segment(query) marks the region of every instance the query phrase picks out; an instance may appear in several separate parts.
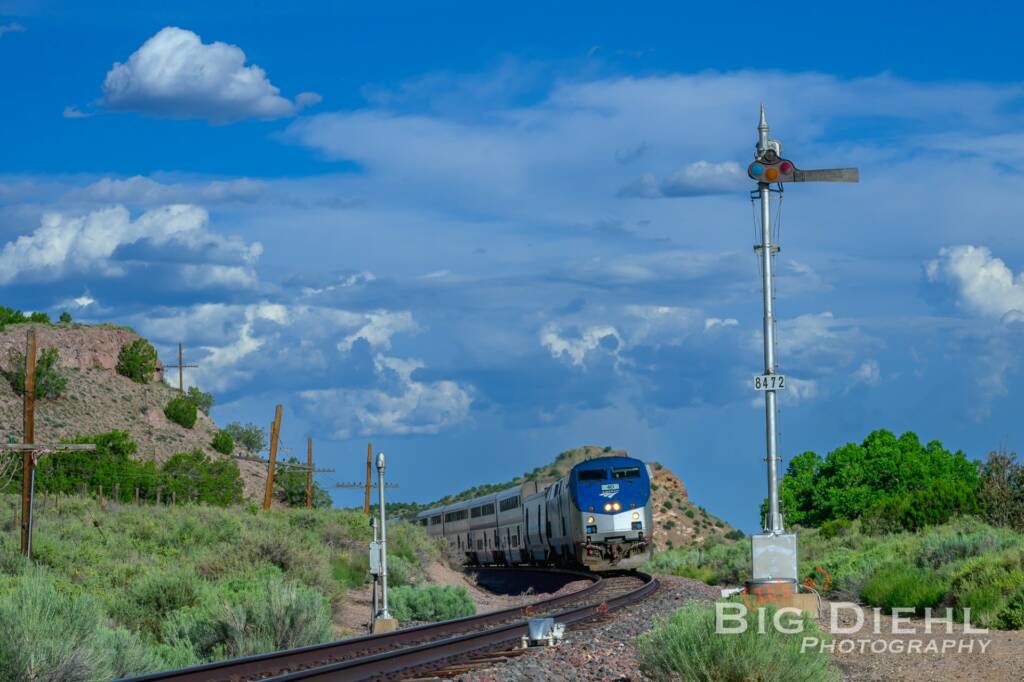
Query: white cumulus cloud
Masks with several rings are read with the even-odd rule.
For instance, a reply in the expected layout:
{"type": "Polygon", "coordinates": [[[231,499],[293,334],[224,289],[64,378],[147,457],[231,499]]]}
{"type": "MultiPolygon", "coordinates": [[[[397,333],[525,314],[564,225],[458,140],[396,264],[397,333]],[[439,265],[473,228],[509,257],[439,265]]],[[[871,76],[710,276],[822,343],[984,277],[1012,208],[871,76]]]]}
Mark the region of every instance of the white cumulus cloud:
{"type": "Polygon", "coordinates": [[[265,71],[256,65],[245,66],[246,56],[241,48],[221,42],[203,43],[198,35],[191,31],[175,27],[166,27],[149,39],[123,63],[115,63],[106,76],[103,86],[103,104],[112,110],[134,111],[159,117],[207,119],[218,124],[250,118],[271,119],[292,116],[302,108],[320,101],[319,94],[302,92],[293,102],[279,95],[279,89],[271,84],[265,71]]]}
{"type": "Polygon", "coordinates": [[[941,249],[938,257],[927,264],[926,275],[930,282],[947,284],[955,291],[959,305],[970,313],[985,317],[1010,317],[1016,319],[1024,314],[1024,273],[1015,274],[1000,258],[994,257],[989,249],[982,246],[960,245],[941,249]]]}
{"type": "Polygon", "coordinates": [[[376,355],[374,361],[376,372],[387,379],[385,388],[350,388],[303,391],[299,394],[318,412],[333,423],[336,429],[334,438],[347,438],[355,435],[366,436],[393,434],[436,434],[466,419],[472,400],[470,393],[456,382],[446,380],[426,382],[417,381],[412,376],[414,371],[423,367],[422,361],[376,355]]]}
{"type": "MultiPolygon", "coordinates": [[[[115,258],[115,253],[119,248],[145,242],[155,247],[177,246],[195,254],[197,260],[204,261],[212,253],[242,265],[251,265],[260,255],[263,247],[258,243],[247,245],[239,239],[221,236],[207,230],[208,214],[202,208],[191,205],[172,205],[151,210],[132,220],[129,211],[123,206],[111,207],[76,216],[53,212],[43,215],[40,226],[30,234],[21,236],[5,244],[0,252],[0,284],[7,284],[22,276],[30,276],[44,280],[54,280],[68,274],[96,273],[110,278],[126,274],[126,263],[115,258]]],[[[211,281],[220,279],[222,283],[251,284],[254,276],[237,271],[214,269],[194,272],[211,281]]]]}
{"type": "Polygon", "coordinates": [[[575,366],[583,365],[588,354],[602,348],[606,349],[618,358],[618,352],[624,345],[623,340],[616,328],[610,325],[596,325],[585,328],[577,338],[562,335],[556,324],[549,324],[542,331],[540,337],[541,344],[549,350],[554,358],[567,357],[571,364],[575,366]]]}

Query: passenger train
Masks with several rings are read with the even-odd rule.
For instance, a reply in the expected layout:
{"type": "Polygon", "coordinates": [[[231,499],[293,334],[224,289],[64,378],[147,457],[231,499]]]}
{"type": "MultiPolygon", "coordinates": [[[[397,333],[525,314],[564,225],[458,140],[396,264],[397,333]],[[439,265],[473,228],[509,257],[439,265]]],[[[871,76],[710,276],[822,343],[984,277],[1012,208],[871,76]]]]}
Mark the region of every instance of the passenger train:
{"type": "Polygon", "coordinates": [[[415,517],[430,535],[444,537],[453,549],[465,556],[467,563],[475,565],[541,564],[584,567],[591,570],[636,569],[653,556],[650,471],[642,461],[627,457],[613,456],[590,459],[577,464],[565,477],[549,483],[530,481],[499,492],[423,511],[415,517]]]}

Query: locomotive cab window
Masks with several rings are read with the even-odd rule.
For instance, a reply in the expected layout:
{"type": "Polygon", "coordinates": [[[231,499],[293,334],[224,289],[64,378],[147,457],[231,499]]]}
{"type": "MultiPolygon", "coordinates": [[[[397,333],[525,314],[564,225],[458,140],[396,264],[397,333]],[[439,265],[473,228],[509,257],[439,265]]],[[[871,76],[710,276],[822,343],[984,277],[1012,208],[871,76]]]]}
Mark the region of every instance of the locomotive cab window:
{"type": "Polygon", "coordinates": [[[632,467],[612,468],[612,475],[613,479],[638,478],[640,477],[640,467],[632,467]]]}
{"type": "Polygon", "coordinates": [[[590,469],[588,470],[580,470],[578,473],[578,479],[581,481],[599,481],[608,479],[606,470],[600,469],[590,469]]]}

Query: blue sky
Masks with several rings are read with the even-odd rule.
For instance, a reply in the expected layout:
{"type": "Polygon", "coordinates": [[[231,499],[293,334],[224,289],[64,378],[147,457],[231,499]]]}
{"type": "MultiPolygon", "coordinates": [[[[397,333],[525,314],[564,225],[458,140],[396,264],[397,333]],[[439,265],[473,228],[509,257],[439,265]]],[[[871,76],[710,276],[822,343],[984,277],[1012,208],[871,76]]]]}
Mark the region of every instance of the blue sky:
{"type": "Polygon", "coordinates": [[[480,482],[510,478],[584,442],[618,447],[675,469],[697,502],[746,530],[754,530],[764,486],[762,409],[748,382],[760,365],[760,304],[751,209],[742,168],[751,160],[760,101],[787,155],[801,167],[860,166],[861,185],[791,186],[783,203],[777,303],[780,365],[792,381],[781,401],[781,451],[785,457],[859,440],[875,427],[914,431],[975,456],[1021,442],[1019,348],[1024,338],[1024,247],[1018,237],[1024,113],[1014,29],[1021,18],[987,6],[933,6],[927,14],[872,2],[845,13],[784,7],[739,3],[721,9],[650,5],[642,12],[602,3],[518,6],[514,12],[446,3],[305,4],[262,2],[178,3],[162,9],[139,3],[0,2],[0,78],[7,100],[0,122],[0,295],[5,305],[130,324],[155,342],[166,360],[181,339],[200,366],[187,378],[216,395],[215,419],[269,422],[276,402],[285,404],[283,444],[297,451],[312,434],[321,463],[339,469],[325,484],[358,478],[367,439],[390,455],[398,499],[427,500],[480,482]]]}

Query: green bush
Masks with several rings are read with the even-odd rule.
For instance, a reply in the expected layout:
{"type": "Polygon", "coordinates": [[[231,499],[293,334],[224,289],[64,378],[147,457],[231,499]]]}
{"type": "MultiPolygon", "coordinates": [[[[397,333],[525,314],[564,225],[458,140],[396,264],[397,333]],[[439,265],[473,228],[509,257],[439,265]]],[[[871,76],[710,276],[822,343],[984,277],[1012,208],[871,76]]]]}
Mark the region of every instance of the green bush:
{"type": "Polygon", "coordinates": [[[259,575],[226,582],[208,593],[200,605],[179,610],[164,622],[162,637],[168,644],[190,648],[198,659],[207,660],[238,657],[314,644],[326,641],[331,638],[331,621],[329,605],[323,595],[314,590],[284,579],[276,571],[266,571],[259,575]]]}
{"type": "Polygon", "coordinates": [[[1024,588],[1021,588],[1006,604],[999,614],[999,627],[1006,629],[1017,630],[1024,630],[1024,588]]]}
{"type": "Polygon", "coordinates": [[[848,532],[852,524],[849,519],[840,518],[824,522],[820,528],[821,536],[826,539],[829,539],[844,535],[848,532]]]}
{"type": "Polygon", "coordinates": [[[696,516],[695,515],[694,511],[691,509],[687,509],[685,513],[687,517],[692,519],[696,516]]]}
{"type": "Polygon", "coordinates": [[[1002,451],[989,453],[987,460],[980,468],[981,484],[979,490],[979,508],[985,519],[994,525],[1013,528],[1017,530],[1024,530],[1024,466],[1018,460],[1016,454],[1002,451]]]}
{"type": "Polygon", "coordinates": [[[233,422],[225,425],[224,430],[230,434],[238,445],[253,454],[257,453],[267,446],[266,431],[261,427],[251,423],[243,425],[238,422],[233,422]]]}
{"type": "MultiPolygon", "coordinates": [[[[307,475],[305,471],[291,467],[280,467],[275,477],[275,489],[283,501],[290,507],[305,507],[307,498],[307,475]]],[[[315,508],[328,508],[332,506],[333,501],[328,492],[314,479],[312,503],[315,508]]],[[[299,462],[294,458],[289,458],[288,462],[297,464],[299,462]]],[[[389,504],[389,509],[393,508],[389,504]]]]}
{"type": "Polygon", "coordinates": [[[745,535],[743,531],[739,529],[735,529],[725,533],[725,538],[736,541],[743,539],[745,535]]]}
{"type": "MultiPolygon", "coordinates": [[[[67,377],[58,369],[59,353],[56,347],[47,347],[40,351],[35,370],[35,387],[34,394],[37,399],[46,398],[56,398],[63,394],[67,383],[67,377]]],[[[25,365],[26,359],[24,354],[14,349],[10,349],[8,355],[7,368],[1,371],[17,395],[25,395],[25,365]]]]}
{"type": "Polygon", "coordinates": [[[892,563],[880,566],[870,575],[861,589],[861,597],[866,604],[883,608],[888,611],[894,608],[914,608],[916,612],[922,613],[925,608],[937,606],[950,588],[949,583],[933,570],[920,568],[903,564],[892,563]]]}
{"type": "MultiPolygon", "coordinates": [[[[816,648],[801,652],[801,639],[806,636],[826,637],[810,618],[803,617],[803,631],[798,634],[782,634],[769,624],[764,634],[758,634],[756,614],[752,609],[747,615],[748,627],[742,634],[715,633],[715,606],[700,602],[692,602],[661,621],[639,638],[638,647],[641,672],[655,680],[685,679],[689,682],[744,682],[751,681],[822,682],[839,679],[838,673],[831,663],[829,655],[816,648]]],[[[765,620],[770,623],[773,610],[769,609],[765,620]]]]}
{"type": "Polygon", "coordinates": [[[793,458],[780,485],[780,503],[789,523],[815,527],[834,519],[865,519],[867,530],[877,533],[917,530],[926,526],[945,523],[955,515],[975,513],[977,506],[977,493],[980,481],[976,465],[961,452],[951,453],[935,440],[923,446],[914,433],[908,432],[899,437],[886,430],[872,432],[860,445],[851,443],[832,451],[823,459],[814,452],[806,452],[793,458]]]}
{"type": "Polygon", "coordinates": [[[430,586],[401,586],[389,591],[389,604],[394,615],[400,622],[421,621],[440,621],[475,614],[475,605],[465,587],[460,587],[428,585],[430,586]]]}
{"type": "Polygon", "coordinates": [[[70,324],[72,321],[72,316],[67,311],[63,311],[59,317],[59,322],[63,324],[70,324]]]}
{"type": "Polygon", "coordinates": [[[170,420],[186,428],[191,429],[194,425],[197,419],[197,410],[196,405],[186,397],[180,396],[172,399],[168,402],[164,410],[165,416],[170,420]]]}
{"type": "Polygon", "coordinates": [[[116,371],[120,374],[138,383],[148,383],[152,379],[157,367],[158,357],[155,349],[146,339],[138,338],[122,347],[119,353],[116,371]]]}
{"type": "Polygon", "coordinates": [[[231,454],[234,449],[234,440],[229,432],[221,429],[214,437],[212,441],[211,446],[214,450],[223,454],[231,454]]]}
{"type": "Polygon", "coordinates": [[[168,571],[159,570],[146,573],[134,580],[127,590],[127,598],[116,602],[113,612],[119,622],[132,628],[153,635],[159,635],[162,621],[173,612],[179,609],[196,605],[199,601],[203,586],[201,580],[194,572],[174,569],[168,571]]]}
{"type": "Polygon", "coordinates": [[[193,501],[220,506],[240,503],[242,499],[243,487],[237,462],[231,459],[221,460],[212,460],[201,450],[174,454],[162,467],[160,479],[167,497],[173,492],[179,502],[193,501]]]}
{"type": "Polygon", "coordinates": [[[215,401],[212,394],[205,392],[194,386],[190,386],[187,390],[186,396],[196,405],[197,409],[208,415],[215,401]]]}
{"type": "Polygon", "coordinates": [[[17,580],[12,588],[0,594],[0,680],[19,680],[88,681],[133,675],[162,668],[164,664],[159,657],[148,651],[137,635],[123,630],[112,630],[104,625],[105,617],[102,609],[96,601],[86,596],[71,596],[58,590],[51,579],[41,572],[34,571],[17,580]]]}

